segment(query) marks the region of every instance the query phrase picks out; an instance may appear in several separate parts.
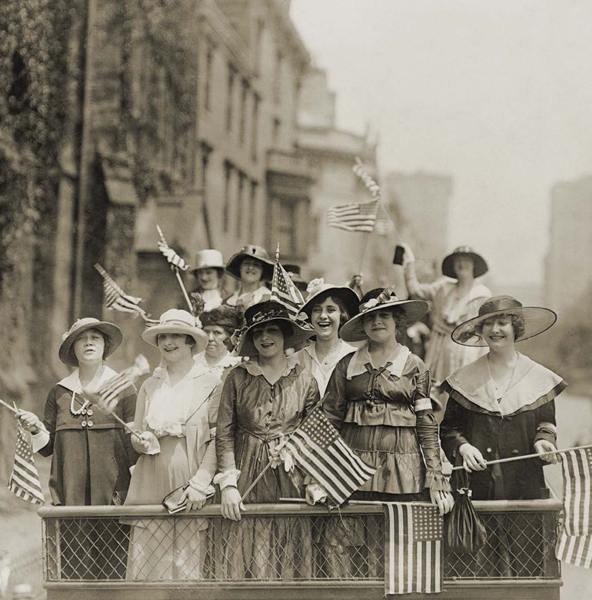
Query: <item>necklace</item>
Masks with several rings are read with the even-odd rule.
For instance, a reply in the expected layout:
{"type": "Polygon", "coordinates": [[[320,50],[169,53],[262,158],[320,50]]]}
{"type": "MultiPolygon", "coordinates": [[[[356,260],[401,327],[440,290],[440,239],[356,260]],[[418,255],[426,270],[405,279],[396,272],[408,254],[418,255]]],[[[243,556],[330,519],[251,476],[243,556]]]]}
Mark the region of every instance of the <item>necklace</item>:
{"type": "Polygon", "coordinates": [[[496,391],[496,399],[499,404],[508,390],[512,382],[514,376],[518,361],[518,356],[516,353],[516,358],[510,377],[507,382],[503,390],[500,389],[492,375],[490,367],[489,355],[487,355],[487,363],[490,380],[491,380],[496,391]]]}
{"type": "Polygon", "coordinates": [[[70,405],[70,411],[74,416],[78,416],[83,413],[89,404],[89,400],[85,400],[83,404],[81,401],[76,398],[76,392],[73,391],[71,400],[70,405]],[[74,408],[74,403],[75,399],[80,406],[79,410],[74,408]]]}

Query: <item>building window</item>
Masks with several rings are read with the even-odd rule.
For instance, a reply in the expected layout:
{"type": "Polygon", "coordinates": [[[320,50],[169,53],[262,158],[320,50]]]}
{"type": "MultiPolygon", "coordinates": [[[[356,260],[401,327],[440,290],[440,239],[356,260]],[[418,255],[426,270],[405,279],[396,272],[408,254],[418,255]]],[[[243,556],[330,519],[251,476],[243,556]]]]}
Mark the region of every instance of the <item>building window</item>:
{"type": "Polygon", "coordinates": [[[272,132],[272,147],[278,147],[280,143],[281,129],[281,120],[277,117],[273,119],[272,132]]]}
{"type": "Polygon", "coordinates": [[[254,240],[255,238],[255,220],[257,212],[257,198],[258,182],[253,180],[252,180],[250,184],[250,205],[249,226],[249,239],[254,240]]]}
{"type": "Polygon", "coordinates": [[[234,89],[236,76],[236,72],[233,66],[229,62],[228,69],[228,92],[227,99],[226,122],[226,128],[229,133],[232,129],[233,125],[234,93],[234,89]]]}
{"type": "Polygon", "coordinates": [[[211,110],[211,100],[212,78],[213,71],[214,49],[213,45],[208,43],[206,53],[205,83],[205,107],[207,110],[211,110]]]}
{"type": "Polygon", "coordinates": [[[274,76],[273,87],[273,95],[274,101],[277,105],[281,102],[282,80],[283,65],[284,57],[282,51],[278,51],[276,55],[276,60],[274,76]]]}
{"type": "Polygon", "coordinates": [[[254,94],[253,101],[252,115],[251,144],[251,151],[252,159],[255,163],[257,161],[258,153],[258,137],[259,121],[260,97],[256,94],[254,94]]]}
{"type": "Polygon", "coordinates": [[[296,235],[296,223],[297,219],[296,204],[294,201],[279,199],[278,224],[278,234],[281,253],[285,256],[294,256],[297,254],[296,235]]]}
{"type": "Polygon", "coordinates": [[[224,185],[224,194],[223,217],[223,231],[228,234],[229,228],[230,213],[231,199],[231,185],[233,165],[230,162],[226,161],[224,163],[225,178],[224,185]]]}
{"type": "Polygon", "coordinates": [[[246,176],[243,172],[239,172],[238,187],[237,211],[236,232],[236,237],[240,240],[242,233],[243,210],[244,196],[244,192],[246,176]]]}
{"type": "Polygon", "coordinates": [[[247,80],[243,79],[242,81],[241,98],[240,112],[239,133],[239,141],[241,146],[244,146],[245,141],[246,129],[246,121],[247,101],[249,88],[249,84],[247,80]]]}

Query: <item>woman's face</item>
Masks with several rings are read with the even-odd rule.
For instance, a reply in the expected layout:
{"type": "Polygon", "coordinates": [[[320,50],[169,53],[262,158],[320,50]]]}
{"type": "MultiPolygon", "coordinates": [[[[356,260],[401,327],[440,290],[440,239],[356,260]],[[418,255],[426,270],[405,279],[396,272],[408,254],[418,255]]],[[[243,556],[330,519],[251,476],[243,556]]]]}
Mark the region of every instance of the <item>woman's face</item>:
{"type": "Polygon", "coordinates": [[[465,279],[468,277],[473,277],[474,269],[474,264],[472,259],[468,256],[464,256],[460,255],[455,257],[453,263],[454,267],[454,271],[458,279],[465,279]]]}
{"type": "Polygon", "coordinates": [[[322,302],[318,304],[314,304],[311,311],[311,323],[318,339],[324,340],[337,339],[340,324],[341,312],[339,307],[332,298],[328,297],[322,302]]]}
{"type": "Polygon", "coordinates": [[[90,365],[102,362],[105,346],[105,339],[102,333],[96,329],[89,329],[79,335],[75,341],[73,346],[75,355],[79,365],[90,365]]]}
{"type": "Polygon", "coordinates": [[[240,274],[242,283],[251,284],[261,281],[263,273],[263,267],[260,261],[253,259],[247,258],[242,261],[240,268],[240,274]]]}
{"type": "Polygon", "coordinates": [[[365,335],[372,341],[379,343],[383,343],[393,338],[396,338],[396,323],[393,314],[388,310],[377,310],[365,316],[363,321],[365,335]]]}
{"type": "Polygon", "coordinates": [[[482,336],[490,349],[503,349],[514,345],[515,340],[515,336],[511,318],[508,316],[493,317],[484,321],[482,327],[482,336]]]}
{"type": "Polygon", "coordinates": [[[272,358],[284,353],[284,335],[277,323],[272,323],[268,324],[264,324],[254,327],[252,333],[252,337],[254,345],[260,356],[267,358],[272,358]]]}
{"type": "Polygon", "coordinates": [[[229,336],[223,327],[216,325],[208,325],[203,328],[208,337],[208,342],[205,351],[206,354],[209,358],[214,359],[220,358],[225,355],[228,351],[225,341],[229,336]]]}
{"type": "Polygon", "coordinates": [[[218,270],[214,268],[204,268],[196,271],[195,274],[196,279],[199,286],[202,290],[214,290],[217,288],[219,281],[219,277],[218,270]]]}
{"type": "Polygon", "coordinates": [[[163,358],[169,363],[176,363],[192,357],[192,348],[187,342],[187,335],[178,333],[163,333],[158,335],[157,344],[163,358]]]}

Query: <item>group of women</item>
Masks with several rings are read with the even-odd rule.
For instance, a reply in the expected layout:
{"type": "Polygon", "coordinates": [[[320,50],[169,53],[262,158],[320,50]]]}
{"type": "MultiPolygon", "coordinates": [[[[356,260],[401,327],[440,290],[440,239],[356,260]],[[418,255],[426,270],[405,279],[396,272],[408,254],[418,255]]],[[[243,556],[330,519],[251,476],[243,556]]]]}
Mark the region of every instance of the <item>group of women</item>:
{"type": "MultiPolygon", "coordinates": [[[[43,422],[32,413],[20,411],[19,420],[32,434],[34,449],[53,458],[50,485],[53,504],[159,504],[166,495],[179,488],[188,510],[199,510],[208,502],[217,501],[237,544],[230,556],[217,557],[222,565],[226,559],[239,577],[267,578],[284,574],[286,560],[302,575],[311,568],[304,558],[312,537],[304,519],[286,519],[271,531],[269,523],[240,523],[245,503],[277,502],[281,498],[304,498],[311,504],[327,497],[320,484],[298,468],[266,468],[283,458],[283,442],[319,406],[347,444],[377,472],[355,493],[354,499],[387,501],[431,501],[445,515],[454,506],[449,479],[442,474],[441,445],[450,460],[472,472],[473,499],[538,498],[544,495],[543,463],[553,462],[556,439],[554,398],[566,385],[561,378],[516,351],[515,343],[542,333],[554,323],[556,314],[545,308],[525,307],[509,296],[494,297],[476,279],[488,270],[484,259],[469,248],[459,248],[443,260],[443,273],[450,278],[427,286],[416,281],[411,250],[407,247],[403,270],[412,299],[400,299],[393,288],[373,290],[360,299],[352,289],[312,280],[299,319],[293,319],[281,303],[271,300],[264,281],[271,279],[272,263],[263,248],[247,245],[224,266],[217,250],[203,250],[196,259],[196,281],[206,305],[199,319],[184,310],[171,309],[141,335],[160,351],[160,364],[142,386],[136,399],[132,391],[117,404],[116,413],[139,433],[130,437],[111,415],[99,411],[84,398],[114,374],[103,361],[123,342],[117,326],[91,318],[78,320],[65,335],[58,354],[64,363],[76,369],[49,392],[43,422]],[[399,341],[406,326],[422,319],[430,309],[426,299],[432,302],[433,332],[425,363],[399,341]],[[228,297],[220,285],[223,269],[239,280],[238,292],[228,297]],[[488,467],[487,461],[534,452],[541,457],[488,467]],[[443,418],[437,414],[444,392],[449,398],[443,418]],[[276,566],[265,559],[282,547],[276,566]],[[300,561],[289,549],[298,542],[300,561]]],[[[176,520],[133,521],[126,576],[133,579],[189,579],[203,576],[206,519],[194,519],[190,531],[178,536],[176,520]]],[[[334,525],[325,531],[327,546],[341,538],[334,525]]]]}

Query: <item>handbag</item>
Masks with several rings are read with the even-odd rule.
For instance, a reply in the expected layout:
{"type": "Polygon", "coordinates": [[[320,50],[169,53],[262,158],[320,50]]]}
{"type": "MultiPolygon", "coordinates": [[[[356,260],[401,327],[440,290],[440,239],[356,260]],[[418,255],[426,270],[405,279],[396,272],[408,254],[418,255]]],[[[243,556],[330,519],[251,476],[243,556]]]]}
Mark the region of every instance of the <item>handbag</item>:
{"type": "MultiPolygon", "coordinates": [[[[175,514],[184,510],[188,503],[187,497],[182,498],[184,493],[190,485],[188,483],[173,490],[162,499],[162,504],[169,514],[175,514]]],[[[214,489],[210,486],[206,492],[206,498],[211,498],[214,494],[214,489]]]]}

